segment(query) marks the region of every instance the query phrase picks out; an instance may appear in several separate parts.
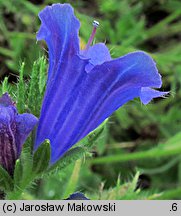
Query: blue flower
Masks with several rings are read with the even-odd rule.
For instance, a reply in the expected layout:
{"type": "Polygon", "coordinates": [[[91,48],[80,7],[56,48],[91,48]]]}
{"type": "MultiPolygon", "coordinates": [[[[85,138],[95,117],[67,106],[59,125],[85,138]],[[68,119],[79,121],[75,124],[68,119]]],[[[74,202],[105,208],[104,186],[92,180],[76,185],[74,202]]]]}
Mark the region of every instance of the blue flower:
{"type": "Polygon", "coordinates": [[[41,26],[37,36],[37,40],[45,40],[49,50],[49,68],[46,92],[44,97],[37,134],[35,149],[46,139],[50,139],[52,152],[51,159],[51,163],[56,162],[65,152],[99,125],[117,109],[127,102],[139,96],[143,104],[147,104],[154,98],[162,96],[167,93],[158,91],[151,88],[160,88],[162,84],[160,75],[157,70],[155,63],[151,57],[142,51],[130,53],[117,59],[111,59],[109,51],[105,44],[101,43],[90,46],[97,26],[95,25],[91,36],[85,50],[80,50],[79,43],[79,30],[80,24],[78,20],[74,15],[73,8],[68,4],[55,4],[51,6],[48,6],[40,12],[39,16],[41,21],[41,26]]]}
{"type": "Polygon", "coordinates": [[[36,117],[31,114],[26,113],[22,114],[18,114],[15,106],[13,102],[7,93],[0,97],[0,165],[4,168],[12,175],[14,170],[15,160],[19,157],[22,147],[22,146],[29,134],[33,129],[36,124],[37,124],[38,120],[36,117]]]}
{"type": "Polygon", "coordinates": [[[83,193],[79,192],[76,192],[72,194],[65,200],[91,200],[86,197],[85,196],[83,193]]]}

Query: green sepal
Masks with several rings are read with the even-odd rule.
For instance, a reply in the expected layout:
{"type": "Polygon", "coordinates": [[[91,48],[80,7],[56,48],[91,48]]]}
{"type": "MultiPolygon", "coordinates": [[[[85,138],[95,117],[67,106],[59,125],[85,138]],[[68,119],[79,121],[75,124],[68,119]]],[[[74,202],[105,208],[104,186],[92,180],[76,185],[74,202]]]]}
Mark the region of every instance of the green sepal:
{"type": "Polygon", "coordinates": [[[34,154],[33,159],[33,173],[35,173],[37,175],[42,174],[44,170],[45,171],[48,168],[50,160],[51,153],[50,142],[49,140],[45,140],[38,148],[34,154]]]}
{"type": "Polygon", "coordinates": [[[102,133],[105,127],[108,120],[107,118],[101,125],[87,135],[86,137],[79,141],[79,143],[77,145],[81,146],[85,148],[89,149],[99,141],[100,136],[102,133]]]}
{"type": "Polygon", "coordinates": [[[21,164],[20,159],[17,159],[15,164],[14,177],[14,181],[15,185],[19,187],[19,186],[21,183],[23,169],[21,164]]]}
{"type": "Polygon", "coordinates": [[[13,188],[13,180],[7,171],[0,165],[0,189],[4,191],[4,192],[11,191],[13,188]]]}
{"type": "Polygon", "coordinates": [[[47,170],[50,171],[58,171],[64,169],[64,168],[77,160],[82,157],[86,154],[86,150],[84,148],[80,147],[76,147],[71,149],[68,152],[54,164],[47,170]]]}
{"type": "Polygon", "coordinates": [[[20,188],[24,188],[30,181],[31,183],[32,177],[33,179],[32,172],[32,167],[33,163],[31,153],[31,149],[29,147],[25,147],[21,153],[20,158],[16,161],[14,173],[14,183],[16,187],[20,188]]]}

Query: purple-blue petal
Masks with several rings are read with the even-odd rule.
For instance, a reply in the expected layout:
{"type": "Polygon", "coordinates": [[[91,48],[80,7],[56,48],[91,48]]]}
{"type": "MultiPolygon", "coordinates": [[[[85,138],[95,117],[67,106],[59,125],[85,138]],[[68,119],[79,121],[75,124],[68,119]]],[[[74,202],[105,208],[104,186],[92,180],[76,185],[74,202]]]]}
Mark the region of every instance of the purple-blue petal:
{"type": "MultiPolygon", "coordinates": [[[[49,66],[48,79],[49,79],[56,74],[52,74],[54,70],[59,68],[63,61],[69,61],[72,56],[79,53],[79,38],[78,34],[80,26],[78,19],[74,16],[74,12],[72,7],[68,4],[53,4],[52,6],[48,6],[39,13],[39,17],[41,21],[41,26],[39,31],[37,35],[37,40],[45,40],[47,44],[49,51],[49,66]]],[[[60,68],[59,73],[63,72],[60,68]]]]}
{"type": "Polygon", "coordinates": [[[22,147],[22,146],[29,135],[30,133],[36,125],[38,123],[38,119],[33,115],[28,113],[23,113],[25,114],[18,114],[16,117],[16,137],[18,145],[17,146],[18,155],[20,154],[22,147]]]}
{"type": "Polygon", "coordinates": [[[86,71],[89,72],[93,69],[94,66],[99,65],[107,61],[109,61],[113,58],[111,58],[109,50],[104,43],[99,43],[97,44],[96,44],[92,46],[87,50],[82,50],[81,53],[84,57],[90,59],[88,65],[86,65],[86,71]]]}
{"type": "Polygon", "coordinates": [[[6,106],[10,106],[14,104],[14,103],[9,96],[8,93],[3,94],[0,98],[0,105],[3,106],[1,105],[6,106]]]}
{"type": "Polygon", "coordinates": [[[0,99],[0,165],[4,168],[11,174],[13,173],[15,161],[17,158],[17,151],[15,135],[16,131],[15,117],[17,113],[16,114],[16,109],[12,106],[10,102],[10,98],[8,99],[9,96],[7,95],[3,95],[0,99]]]}
{"type": "Polygon", "coordinates": [[[102,65],[96,66],[91,72],[86,75],[86,77],[78,87],[79,89],[78,94],[74,96],[74,100],[73,104],[68,103],[71,95],[63,100],[67,100],[67,107],[69,107],[69,112],[64,114],[60,109],[59,116],[57,113],[57,120],[56,125],[53,125],[54,131],[51,135],[53,139],[53,144],[58,145],[55,147],[56,151],[52,153],[56,158],[60,157],[59,152],[61,154],[77,142],[100,124],[117,109],[125,103],[134,98],[139,96],[140,89],[147,86],[154,87],[159,87],[161,84],[161,80],[157,70],[153,61],[148,55],[142,52],[135,52],[110,62],[106,62],[102,65]],[[66,120],[61,121],[63,116],[66,120]]]}
{"type": "MultiPolygon", "coordinates": [[[[81,83],[83,83],[87,76],[85,69],[85,67],[88,62],[83,60],[78,56],[74,56],[68,65],[67,62],[62,63],[63,76],[58,76],[58,70],[56,73],[56,79],[49,83],[48,87],[45,94],[38,126],[36,143],[35,144],[35,149],[46,139],[50,139],[51,142],[52,152],[58,152],[58,146],[62,146],[64,137],[58,143],[54,143],[55,137],[53,139],[52,135],[60,131],[70,112],[77,96],[79,94],[80,90],[81,83]]],[[[55,153],[52,153],[53,158],[55,153]]]]}
{"type": "Polygon", "coordinates": [[[148,87],[144,87],[142,88],[141,89],[140,94],[140,98],[142,102],[142,103],[146,105],[147,104],[154,98],[161,97],[168,94],[170,92],[162,92],[152,89],[148,87]]]}
{"type": "MultiPolygon", "coordinates": [[[[63,77],[59,76],[51,87],[49,87],[47,93],[45,95],[46,99],[43,104],[37,136],[35,149],[42,143],[44,139],[50,139],[52,150],[52,163],[53,163],[66,152],[69,148],[94,129],[117,109],[128,101],[140,96],[140,91],[142,87],[161,87],[161,78],[153,61],[148,55],[143,52],[134,52],[118,59],[113,60],[100,65],[95,66],[89,74],[85,70],[85,66],[87,62],[81,59],[77,56],[67,65],[62,64],[65,76],[63,77]]],[[[55,74],[59,74],[58,70],[55,74]]]]}

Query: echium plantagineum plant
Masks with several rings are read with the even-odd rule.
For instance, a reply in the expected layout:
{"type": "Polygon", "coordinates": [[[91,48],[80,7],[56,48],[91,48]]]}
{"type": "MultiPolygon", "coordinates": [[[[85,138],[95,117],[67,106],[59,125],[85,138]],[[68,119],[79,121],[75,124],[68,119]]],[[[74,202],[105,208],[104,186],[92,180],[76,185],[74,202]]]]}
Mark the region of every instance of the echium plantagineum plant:
{"type": "MultiPolygon", "coordinates": [[[[46,89],[41,110],[34,146],[33,166],[29,166],[38,169],[42,172],[54,166],[58,161],[62,159],[67,151],[74,145],[94,130],[116,110],[127,102],[139,96],[143,104],[147,104],[154,98],[167,94],[153,89],[154,88],[160,88],[162,84],[161,77],[152,58],[144,52],[140,51],[130,53],[122,57],[116,59],[112,59],[108,49],[104,43],[99,43],[92,46],[91,45],[99,22],[94,22],[93,31],[87,44],[84,50],[80,50],[79,32],[80,24],[74,13],[73,8],[68,4],[55,4],[44,8],[40,13],[41,26],[37,34],[37,39],[46,41],[48,47],[49,59],[49,68],[46,89]],[[44,159],[40,156],[45,155],[47,145],[43,145],[45,140],[50,140],[50,157],[44,159]],[[46,159],[48,161],[47,168],[44,164],[46,159]]],[[[1,149],[0,154],[0,164],[12,175],[15,164],[15,160],[20,156],[22,145],[26,138],[37,122],[37,119],[31,114],[26,114],[18,115],[15,106],[11,101],[7,94],[0,99],[0,117],[1,121],[0,128],[0,145],[1,149]],[[9,157],[12,162],[11,169],[6,162],[9,157]],[[4,135],[2,132],[5,125],[7,133],[4,135]]],[[[16,181],[19,164],[17,162],[14,175],[16,181]]],[[[36,173],[32,170],[32,177],[36,173]]],[[[23,185],[21,192],[25,187],[23,185]]],[[[16,186],[12,190],[16,190],[16,186]]]]}

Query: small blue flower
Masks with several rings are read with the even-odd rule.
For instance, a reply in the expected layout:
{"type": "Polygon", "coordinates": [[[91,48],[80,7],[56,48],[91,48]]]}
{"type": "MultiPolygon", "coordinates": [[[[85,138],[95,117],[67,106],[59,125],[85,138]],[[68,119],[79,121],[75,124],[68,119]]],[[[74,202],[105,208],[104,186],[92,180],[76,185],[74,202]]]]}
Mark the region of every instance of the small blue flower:
{"type": "Polygon", "coordinates": [[[91,200],[86,197],[85,196],[83,193],[79,192],[76,192],[72,194],[65,200],[91,200]]]}
{"type": "Polygon", "coordinates": [[[158,91],[151,88],[160,88],[162,84],[160,75],[157,70],[155,63],[151,57],[145,53],[140,51],[131,53],[116,59],[111,58],[108,48],[102,43],[100,43],[90,46],[98,24],[95,25],[91,36],[85,50],[80,50],[79,43],[79,30],[80,24],[78,20],[74,15],[73,8],[68,4],[56,4],[48,6],[40,12],[39,16],[41,21],[41,26],[37,36],[37,40],[45,40],[48,46],[49,52],[49,66],[47,86],[42,107],[40,119],[37,134],[35,149],[46,139],[50,139],[52,152],[51,159],[51,163],[56,162],[65,152],[99,125],[117,109],[127,102],[139,96],[143,104],[147,104],[154,98],[162,96],[167,93],[158,91]]]}
{"type": "Polygon", "coordinates": [[[18,157],[19,157],[22,147],[22,146],[29,134],[33,129],[36,124],[37,124],[38,120],[36,117],[31,114],[26,113],[22,114],[18,114],[15,106],[13,102],[7,93],[6,93],[1,97],[0,98],[0,165],[6,169],[11,175],[13,174],[15,162],[18,157]]]}

